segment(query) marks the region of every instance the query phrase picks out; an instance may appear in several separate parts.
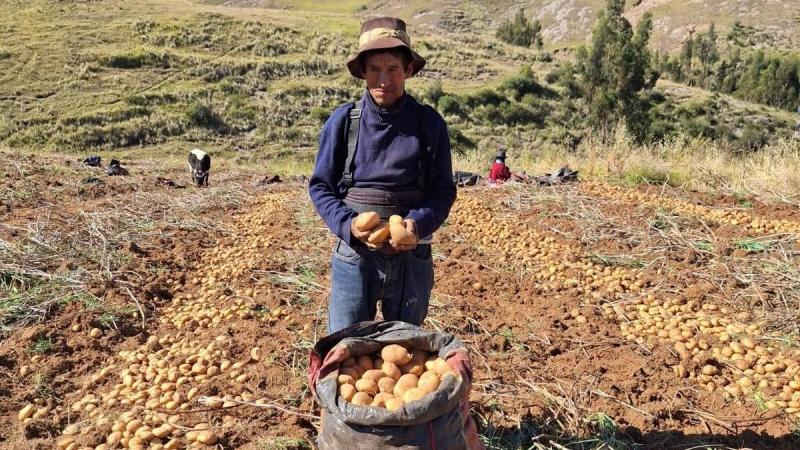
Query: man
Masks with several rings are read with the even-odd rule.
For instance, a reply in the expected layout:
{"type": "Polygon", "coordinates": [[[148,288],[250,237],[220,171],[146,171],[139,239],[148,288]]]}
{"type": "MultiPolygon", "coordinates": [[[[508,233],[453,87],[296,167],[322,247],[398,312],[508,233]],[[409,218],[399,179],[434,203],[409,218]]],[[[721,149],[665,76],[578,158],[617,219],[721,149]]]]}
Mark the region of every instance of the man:
{"type": "Polygon", "coordinates": [[[499,185],[511,178],[511,171],[505,163],[506,154],[504,150],[500,150],[496,156],[495,160],[490,170],[488,178],[490,183],[499,185]]]}
{"type": "Polygon", "coordinates": [[[430,242],[431,236],[445,220],[456,197],[456,189],[452,179],[450,144],[445,122],[433,108],[419,103],[405,91],[405,82],[423,68],[425,60],[413,50],[403,20],[385,17],[367,20],[362,26],[358,52],[346,65],[353,76],[366,81],[366,91],[359,102],[342,106],[335,110],[323,128],[314,172],[310,180],[309,192],[314,206],[329,228],[338,237],[333,251],[328,321],[328,328],[331,333],[362,321],[374,320],[379,298],[384,320],[399,320],[418,325],[426,318],[433,281],[433,268],[430,242]],[[392,241],[378,248],[366,244],[369,233],[358,232],[352,221],[360,212],[377,211],[385,221],[392,215],[402,215],[406,229],[414,233],[417,241],[409,245],[399,245],[392,241]]]}

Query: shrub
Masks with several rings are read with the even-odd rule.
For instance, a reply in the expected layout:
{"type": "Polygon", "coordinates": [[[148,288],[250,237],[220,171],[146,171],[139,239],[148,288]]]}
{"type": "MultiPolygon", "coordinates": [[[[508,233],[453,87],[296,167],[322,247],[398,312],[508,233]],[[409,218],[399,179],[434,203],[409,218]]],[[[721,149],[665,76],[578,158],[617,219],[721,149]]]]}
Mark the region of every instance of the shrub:
{"type": "Polygon", "coordinates": [[[441,98],[445,95],[440,81],[436,80],[428,89],[424,91],[423,96],[426,102],[432,105],[437,105],[440,98],[441,98]]]}
{"type": "Polygon", "coordinates": [[[496,36],[503,41],[510,44],[525,47],[530,47],[534,42],[539,49],[543,44],[541,36],[541,25],[537,19],[529,22],[525,15],[524,9],[520,9],[513,20],[502,23],[497,29],[496,36]]]}
{"type": "Polygon", "coordinates": [[[316,122],[322,124],[326,122],[330,116],[331,112],[329,108],[319,107],[312,107],[308,115],[316,122]]]}
{"type": "Polygon", "coordinates": [[[696,117],[691,119],[682,121],[682,128],[689,136],[696,137],[716,138],[716,131],[707,118],[703,117],[696,117]]]}
{"type": "Polygon", "coordinates": [[[546,95],[550,95],[549,90],[538,83],[535,75],[529,66],[523,66],[519,72],[503,81],[501,88],[512,96],[515,100],[519,100],[527,94],[546,95]]]}
{"type": "Polygon", "coordinates": [[[464,113],[459,100],[455,97],[450,95],[443,95],[439,100],[437,105],[437,109],[444,115],[453,115],[462,116],[464,113]]]}
{"type": "Polygon", "coordinates": [[[223,122],[215,112],[206,104],[199,102],[194,102],[187,107],[186,116],[193,125],[204,128],[217,130],[223,127],[223,122]]]}
{"type": "Polygon", "coordinates": [[[448,132],[450,139],[452,149],[455,154],[463,155],[467,149],[472,149],[476,148],[475,142],[466,136],[458,129],[454,127],[449,127],[448,132]]]}
{"type": "Polygon", "coordinates": [[[150,51],[138,50],[133,52],[108,56],[101,58],[101,63],[108,67],[122,69],[135,69],[145,67],[150,67],[169,68],[174,66],[177,62],[177,58],[170,54],[165,52],[157,53],[150,51]]]}
{"type": "Polygon", "coordinates": [[[474,108],[478,106],[483,106],[492,105],[496,106],[504,103],[508,103],[508,99],[490,88],[485,88],[468,95],[464,98],[465,104],[471,108],[474,108]]]}
{"type": "Polygon", "coordinates": [[[474,111],[476,119],[484,123],[488,123],[496,125],[512,125],[535,124],[541,124],[546,116],[543,108],[534,108],[518,103],[505,103],[498,106],[492,105],[487,105],[474,111]]]}
{"type": "Polygon", "coordinates": [[[745,127],[739,139],[740,147],[747,150],[758,150],[765,146],[769,139],[767,135],[762,129],[752,124],[748,123],[745,127]]]}
{"type": "Polygon", "coordinates": [[[672,123],[668,121],[660,119],[656,119],[651,122],[649,132],[649,137],[651,141],[662,141],[665,139],[675,131],[674,127],[672,123]]]}

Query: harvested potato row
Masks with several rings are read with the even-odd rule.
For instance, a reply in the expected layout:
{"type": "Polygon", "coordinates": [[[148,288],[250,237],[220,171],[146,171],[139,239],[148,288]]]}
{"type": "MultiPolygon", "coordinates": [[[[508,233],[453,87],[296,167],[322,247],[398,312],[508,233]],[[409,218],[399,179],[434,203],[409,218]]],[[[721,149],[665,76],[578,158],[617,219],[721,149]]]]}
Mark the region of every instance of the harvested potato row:
{"type": "Polygon", "coordinates": [[[439,357],[417,349],[408,349],[398,344],[389,344],[382,349],[377,356],[362,355],[349,358],[342,363],[337,378],[339,395],[346,401],[358,406],[372,406],[394,411],[411,402],[419,400],[438,389],[446,375],[456,376],[456,372],[446,361],[439,357]]]}

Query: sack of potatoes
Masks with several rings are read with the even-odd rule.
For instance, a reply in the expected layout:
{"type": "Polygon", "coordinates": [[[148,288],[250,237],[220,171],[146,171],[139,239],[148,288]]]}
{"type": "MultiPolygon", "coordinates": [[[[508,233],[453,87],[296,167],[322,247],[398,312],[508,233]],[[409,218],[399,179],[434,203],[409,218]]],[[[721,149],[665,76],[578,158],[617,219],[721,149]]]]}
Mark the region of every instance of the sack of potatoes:
{"type": "Polygon", "coordinates": [[[391,239],[397,244],[402,245],[408,245],[413,243],[416,239],[413,233],[407,230],[405,226],[404,219],[398,215],[394,215],[390,217],[388,222],[382,222],[378,212],[365,212],[358,215],[354,220],[354,225],[357,230],[363,232],[371,232],[367,240],[370,244],[379,245],[386,243],[391,239]]]}
{"type": "Polygon", "coordinates": [[[388,344],[379,351],[371,355],[367,354],[349,357],[341,363],[337,380],[340,398],[357,406],[373,406],[395,411],[407,403],[421,400],[428,394],[432,393],[438,389],[443,378],[447,376],[459,377],[455,370],[443,359],[437,355],[405,345],[395,344],[388,344]]]}
{"type": "Polygon", "coordinates": [[[316,441],[320,449],[429,449],[482,449],[474,422],[469,415],[468,397],[471,384],[471,370],[467,349],[461,341],[449,334],[429,331],[403,322],[364,322],[321,339],[312,352],[309,368],[309,381],[322,408],[322,429],[316,441]]]}

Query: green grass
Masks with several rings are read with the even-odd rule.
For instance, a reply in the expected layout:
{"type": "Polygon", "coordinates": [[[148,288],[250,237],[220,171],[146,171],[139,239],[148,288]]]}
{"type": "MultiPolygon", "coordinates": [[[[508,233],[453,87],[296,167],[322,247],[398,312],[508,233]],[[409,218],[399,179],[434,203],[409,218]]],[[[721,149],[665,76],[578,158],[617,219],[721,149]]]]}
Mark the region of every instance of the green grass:
{"type": "Polygon", "coordinates": [[[698,241],[694,243],[695,248],[701,251],[705,252],[710,253],[714,252],[715,249],[712,243],[705,241],[698,241]]]}
{"type": "MultiPolygon", "coordinates": [[[[352,13],[364,10],[370,2],[362,0],[273,0],[270,4],[271,7],[279,9],[286,9],[302,11],[326,12],[329,13],[352,13]]],[[[212,0],[206,3],[219,3],[219,0],[212,0]]]]}
{"type": "Polygon", "coordinates": [[[53,344],[50,338],[42,336],[40,336],[35,339],[34,343],[30,346],[29,350],[31,353],[42,354],[46,353],[52,349],[53,344]]]}
{"type": "Polygon", "coordinates": [[[630,169],[621,176],[621,180],[627,185],[631,186],[642,185],[666,185],[674,187],[682,185],[685,181],[684,175],[680,172],[675,170],[661,169],[654,167],[641,166],[630,169]]]}
{"type": "Polygon", "coordinates": [[[513,427],[507,427],[495,425],[488,419],[479,416],[475,418],[478,422],[479,432],[479,438],[488,450],[526,450],[533,449],[533,440],[541,434],[541,430],[533,422],[526,420],[513,427]]]}
{"type": "Polygon", "coordinates": [[[753,395],[753,399],[754,403],[759,411],[763,412],[767,411],[766,401],[762,392],[755,392],[753,395]]]}
{"type": "Polygon", "coordinates": [[[55,309],[75,299],[68,286],[57,279],[48,280],[12,273],[0,273],[0,335],[16,327],[25,325],[45,318],[51,310],[55,309]]]}
{"type": "Polygon", "coordinates": [[[747,239],[740,240],[735,243],[736,248],[744,250],[750,253],[755,253],[764,252],[769,250],[773,248],[778,242],[773,240],[768,239],[758,238],[749,238],[747,239]]]}
{"type": "Polygon", "coordinates": [[[606,266],[613,267],[636,268],[642,268],[646,266],[646,262],[633,257],[612,255],[593,254],[588,258],[593,262],[606,266]]]}
{"type": "Polygon", "coordinates": [[[309,450],[313,449],[312,445],[305,439],[293,438],[269,438],[262,440],[256,444],[255,448],[262,450],[309,450]]]}

